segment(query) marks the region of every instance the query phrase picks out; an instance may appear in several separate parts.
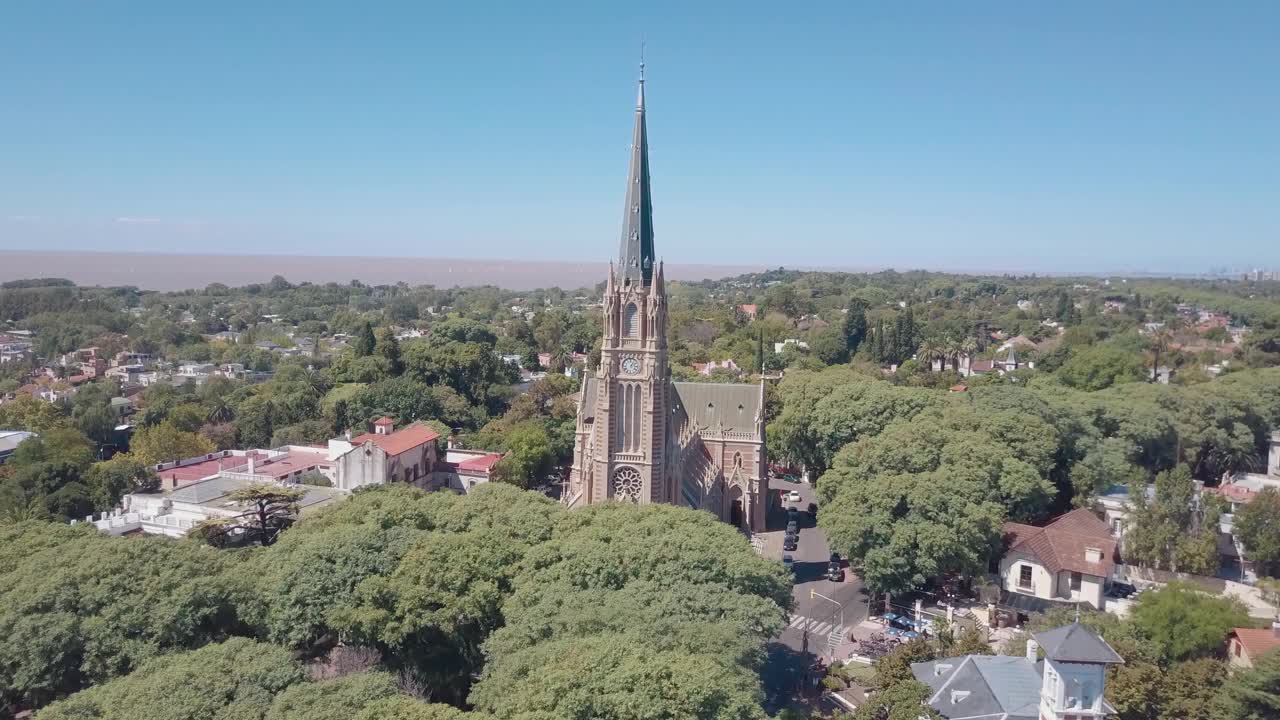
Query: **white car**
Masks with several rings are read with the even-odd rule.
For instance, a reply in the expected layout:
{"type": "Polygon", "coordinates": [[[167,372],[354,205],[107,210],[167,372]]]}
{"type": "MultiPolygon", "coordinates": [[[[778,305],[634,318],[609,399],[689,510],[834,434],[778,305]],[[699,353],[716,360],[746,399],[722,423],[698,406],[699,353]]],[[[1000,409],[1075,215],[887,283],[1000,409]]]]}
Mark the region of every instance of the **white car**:
{"type": "Polygon", "coordinates": [[[799,502],[803,499],[800,494],[797,490],[791,490],[786,496],[786,502],[799,502]]]}

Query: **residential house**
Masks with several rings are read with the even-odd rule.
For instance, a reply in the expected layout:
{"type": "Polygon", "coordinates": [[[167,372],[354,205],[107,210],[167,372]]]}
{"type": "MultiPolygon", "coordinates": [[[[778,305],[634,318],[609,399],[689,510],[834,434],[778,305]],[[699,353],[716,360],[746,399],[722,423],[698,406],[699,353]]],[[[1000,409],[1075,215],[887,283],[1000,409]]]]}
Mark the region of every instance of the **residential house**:
{"type": "Polygon", "coordinates": [[[1228,660],[1231,666],[1239,668],[1252,668],[1262,656],[1275,652],[1280,652],[1280,622],[1273,622],[1270,628],[1234,628],[1228,637],[1228,660]]]}
{"type": "Polygon", "coordinates": [[[16,363],[29,366],[34,360],[33,344],[29,339],[9,334],[0,334],[0,364],[16,363]]]}
{"type": "Polygon", "coordinates": [[[726,370],[735,374],[740,374],[742,370],[732,358],[719,361],[712,361],[705,363],[693,363],[694,368],[700,375],[709,376],[716,370],[726,370]]]}
{"type": "Polygon", "coordinates": [[[1116,553],[1116,542],[1106,524],[1087,509],[1082,508],[1066,513],[1042,528],[1011,521],[1003,526],[1008,550],[1000,563],[1001,587],[1006,591],[1052,601],[1085,602],[1100,610],[1105,608],[1104,589],[1113,572],[1116,553]]]}
{"type": "MultiPolygon", "coordinates": [[[[135,493],[125,496],[123,506],[116,510],[86,517],[85,521],[92,524],[101,531],[113,535],[157,534],[180,538],[204,521],[219,518],[240,519],[253,512],[253,505],[231,500],[228,496],[235,490],[270,480],[243,474],[220,474],[173,489],[156,493],[135,493]]],[[[314,486],[298,486],[306,492],[298,503],[300,516],[305,517],[316,509],[346,495],[334,488],[314,486]]],[[[243,530],[232,530],[237,534],[243,530]]]]}
{"type": "Polygon", "coordinates": [[[16,450],[18,445],[27,439],[38,436],[35,433],[16,430],[0,430],[0,464],[3,464],[16,450]]]}
{"type": "Polygon", "coordinates": [[[757,318],[758,310],[758,306],[755,304],[739,304],[738,309],[747,320],[752,321],[757,318]]]}
{"type": "Polygon", "coordinates": [[[788,338],[781,342],[774,343],[774,350],[775,354],[781,354],[787,346],[794,345],[797,349],[806,350],[810,349],[808,343],[804,341],[792,338],[788,338]]]}
{"type": "Polygon", "coordinates": [[[931,689],[928,705],[949,720],[1095,720],[1117,712],[1104,699],[1106,668],[1124,662],[1115,650],[1085,626],[1077,623],[1034,634],[1027,644],[1024,656],[969,655],[911,664],[911,671],[915,678],[931,689]]]}
{"type": "Polygon", "coordinates": [[[328,457],[335,467],[334,487],[349,491],[365,485],[395,482],[403,482],[426,488],[430,483],[429,477],[437,461],[437,445],[438,433],[425,425],[414,424],[397,431],[391,418],[385,416],[374,422],[374,432],[348,438],[331,439],[328,444],[328,457]]]}
{"type": "Polygon", "coordinates": [[[434,467],[432,482],[432,489],[441,489],[445,487],[462,494],[468,494],[479,485],[490,481],[494,469],[502,457],[501,453],[479,450],[468,450],[451,447],[446,450],[445,458],[434,467]]]}

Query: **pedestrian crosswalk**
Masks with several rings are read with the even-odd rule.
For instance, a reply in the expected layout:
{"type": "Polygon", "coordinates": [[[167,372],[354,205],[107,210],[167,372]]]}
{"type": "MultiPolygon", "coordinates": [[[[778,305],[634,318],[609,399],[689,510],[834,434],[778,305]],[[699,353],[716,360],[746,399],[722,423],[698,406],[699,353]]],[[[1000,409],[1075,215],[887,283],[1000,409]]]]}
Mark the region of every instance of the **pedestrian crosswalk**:
{"type": "Polygon", "coordinates": [[[807,628],[812,637],[826,637],[834,634],[843,636],[847,631],[846,627],[830,621],[830,619],[825,620],[813,619],[803,615],[793,615],[788,627],[802,631],[807,628]]]}

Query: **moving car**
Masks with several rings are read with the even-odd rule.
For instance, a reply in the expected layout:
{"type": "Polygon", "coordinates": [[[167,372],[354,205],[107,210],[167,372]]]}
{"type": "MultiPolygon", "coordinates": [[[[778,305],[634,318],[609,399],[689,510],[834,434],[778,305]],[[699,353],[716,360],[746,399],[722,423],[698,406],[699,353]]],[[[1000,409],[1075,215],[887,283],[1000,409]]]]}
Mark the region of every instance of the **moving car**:
{"type": "Polygon", "coordinates": [[[802,498],[800,494],[797,490],[791,490],[786,496],[786,500],[789,502],[800,502],[802,498]]]}
{"type": "Polygon", "coordinates": [[[789,534],[784,537],[783,547],[784,551],[795,551],[798,547],[798,536],[789,534]]]}
{"type": "Polygon", "coordinates": [[[782,558],[782,562],[785,568],[789,570],[794,570],[794,558],[788,554],[784,554],[782,558]]]}
{"type": "Polygon", "coordinates": [[[790,520],[787,525],[785,530],[786,534],[793,535],[798,534],[798,522],[795,520],[790,520]]]}
{"type": "Polygon", "coordinates": [[[826,577],[829,581],[836,582],[842,582],[846,576],[843,568],[843,564],[838,554],[833,553],[830,558],[826,573],[826,577]]]}

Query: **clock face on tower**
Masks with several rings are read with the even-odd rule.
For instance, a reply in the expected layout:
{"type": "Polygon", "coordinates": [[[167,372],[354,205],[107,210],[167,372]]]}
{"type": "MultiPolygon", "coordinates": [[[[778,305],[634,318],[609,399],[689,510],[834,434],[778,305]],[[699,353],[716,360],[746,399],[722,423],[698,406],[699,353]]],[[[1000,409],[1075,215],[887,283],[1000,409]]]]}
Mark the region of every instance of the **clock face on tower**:
{"type": "Polygon", "coordinates": [[[639,358],[633,355],[627,355],[622,358],[621,363],[621,368],[624,374],[633,375],[640,373],[641,365],[639,358]]]}

